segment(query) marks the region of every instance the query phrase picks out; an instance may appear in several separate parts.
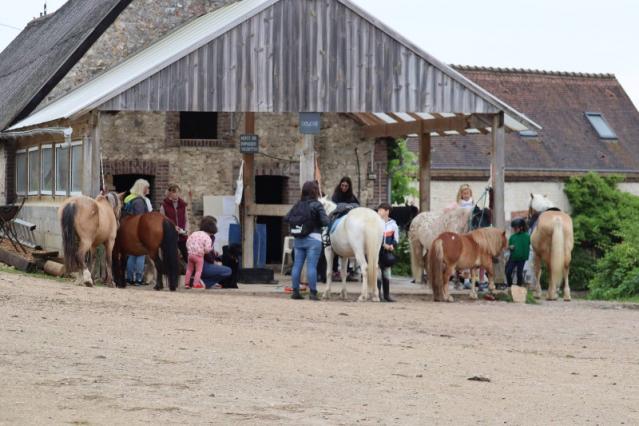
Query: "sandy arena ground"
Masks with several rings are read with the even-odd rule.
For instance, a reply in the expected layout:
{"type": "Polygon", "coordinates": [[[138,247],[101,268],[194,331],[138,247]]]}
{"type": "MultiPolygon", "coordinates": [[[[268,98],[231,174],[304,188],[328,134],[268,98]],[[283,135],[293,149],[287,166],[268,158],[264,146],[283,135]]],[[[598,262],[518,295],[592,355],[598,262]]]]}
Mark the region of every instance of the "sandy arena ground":
{"type": "Polygon", "coordinates": [[[405,296],[396,304],[293,301],[284,297],[253,296],[245,292],[195,291],[177,293],[76,287],[71,284],[0,272],[0,424],[455,424],[639,424],[639,310],[624,305],[578,301],[522,305],[494,302],[436,304],[405,296]],[[490,382],[467,380],[475,376],[488,378],[490,382]]]}

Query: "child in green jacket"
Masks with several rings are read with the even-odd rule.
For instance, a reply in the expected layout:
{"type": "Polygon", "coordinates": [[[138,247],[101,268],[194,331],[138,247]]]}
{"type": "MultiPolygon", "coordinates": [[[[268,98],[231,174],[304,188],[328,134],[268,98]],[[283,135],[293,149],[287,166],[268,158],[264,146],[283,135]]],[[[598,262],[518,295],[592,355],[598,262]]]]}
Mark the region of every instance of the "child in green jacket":
{"type": "Polygon", "coordinates": [[[510,256],[506,265],[506,276],[508,287],[512,286],[512,278],[513,270],[517,269],[517,285],[523,285],[523,273],[526,260],[528,260],[530,252],[530,237],[526,230],[526,224],[524,220],[520,218],[513,220],[511,224],[513,232],[509,239],[510,256]]]}

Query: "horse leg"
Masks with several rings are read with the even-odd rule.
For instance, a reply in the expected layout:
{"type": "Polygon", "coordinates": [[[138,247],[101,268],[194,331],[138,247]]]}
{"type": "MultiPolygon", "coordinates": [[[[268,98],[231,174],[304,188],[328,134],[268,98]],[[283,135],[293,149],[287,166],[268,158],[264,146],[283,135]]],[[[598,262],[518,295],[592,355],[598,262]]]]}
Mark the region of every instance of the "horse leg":
{"type": "MultiPolygon", "coordinates": [[[[108,265],[112,264],[113,247],[115,240],[114,238],[106,241],[104,245],[104,262],[108,265]]],[[[109,287],[114,288],[113,279],[113,275],[111,269],[107,265],[106,272],[106,279],[105,284],[109,287]]]]}
{"type": "Polygon", "coordinates": [[[347,274],[348,262],[348,258],[341,258],[342,262],[341,263],[341,270],[340,268],[341,278],[342,282],[341,297],[343,300],[347,300],[347,274]]]}
{"type": "Polygon", "coordinates": [[[495,289],[496,289],[494,281],[493,265],[491,257],[488,257],[483,267],[485,269],[485,273],[488,277],[489,283],[489,289],[491,293],[494,293],[495,289]]]}
{"type": "Polygon", "coordinates": [[[474,277],[471,276],[471,290],[470,288],[469,298],[473,300],[477,300],[478,298],[478,296],[476,290],[476,284],[475,286],[476,281],[475,281],[474,277]]]}
{"type": "Polygon", "coordinates": [[[88,287],[93,287],[93,280],[90,272],[87,267],[87,254],[91,252],[91,248],[90,244],[81,241],[78,253],[78,257],[79,263],[81,267],[81,271],[79,275],[80,281],[79,285],[85,285],[88,287]]]}
{"type": "Polygon", "coordinates": [[[541,277],[541,257],[535,253],[533,267],[534,271],[535,281],[534,298],[541,299],[542,295],[542,291],[540,279],[541,277]]]}
{"type": "Polygon", "coordinates": [[[326,286],[325,290],[323,294],[323,300],[329,300],[331,296],[332,274],[332,269],[334,254],[331,246],[326,246],[324,250],[327,265],[326,268],[326,286]]]}
{"type": "Polygon", "coordinates": [[[442,291],[443,297],[443,301],[446,302],[454,302],[454,298],[449,294],[449,288],[448,281],[450,276],[455,272],[455,268],[447,266],[446,266],[443,277],[443,282],[442,280],[443,286],[442,291]]]}
{"type": "Polygon", "coordinates": [[[571,301],[571,293],[569,285],[569,266],[565,266],[564,269],[564,280],[563,297],[564,301],[571,301]]]}

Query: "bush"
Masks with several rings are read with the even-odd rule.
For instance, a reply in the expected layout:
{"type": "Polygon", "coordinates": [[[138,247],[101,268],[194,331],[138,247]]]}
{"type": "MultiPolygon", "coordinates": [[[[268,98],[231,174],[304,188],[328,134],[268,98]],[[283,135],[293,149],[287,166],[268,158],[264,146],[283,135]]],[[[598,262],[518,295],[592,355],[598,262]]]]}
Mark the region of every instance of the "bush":
{"type": "Polygon", "coordinates": [[[616,185],[623,180],[620,176],[603,177],[594,173],[590,173],[581,177],[572,177],[565,186],[565,191],[573,209],[573,217],[575,244],[570,276],[571,288],[582,289],[587,282],[591,292],[589,297],[606,299],[625,298],[639,294],[639,265],[638,260],[639,248],[639,197],[620,191],[616,185]]]}
{"type": "Polygon", "coordinates": [[[398,259],[397,263],[392,267],[392,272],[394,276],[411,276],[410,249],[409,239],[408,238],[407,233],[401,233],[399,243],[395,253],[397,255],[398,259]]]}
{"type": "Polygon", "coordinates": [[[624,242],[613,247],[597,264],[595,276],[590,282],[590,288],[591,292],[589,296],[594,299],[615,299],[632,297],[639,294],[639,248],[635,245],[628,242],[624,242]]]}

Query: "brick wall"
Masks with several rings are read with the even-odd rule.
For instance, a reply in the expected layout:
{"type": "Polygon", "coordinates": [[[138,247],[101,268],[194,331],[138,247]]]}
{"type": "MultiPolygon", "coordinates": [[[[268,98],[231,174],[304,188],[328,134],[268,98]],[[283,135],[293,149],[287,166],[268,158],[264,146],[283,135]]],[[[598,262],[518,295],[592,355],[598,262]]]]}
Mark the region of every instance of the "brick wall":
{"type": "Polygon", "coordinates": [[[169,162],[165,160],[142,160],[136,159],[114,160],[107,159],[103,161],[103,174],[112,176],[134,174],[154,176],[154,181],[152,185],[151,192],[154,196],[151,200],[153,207],[157,210],[164,198],[165,191],[168,187],[169,183],[169,162]]]}

